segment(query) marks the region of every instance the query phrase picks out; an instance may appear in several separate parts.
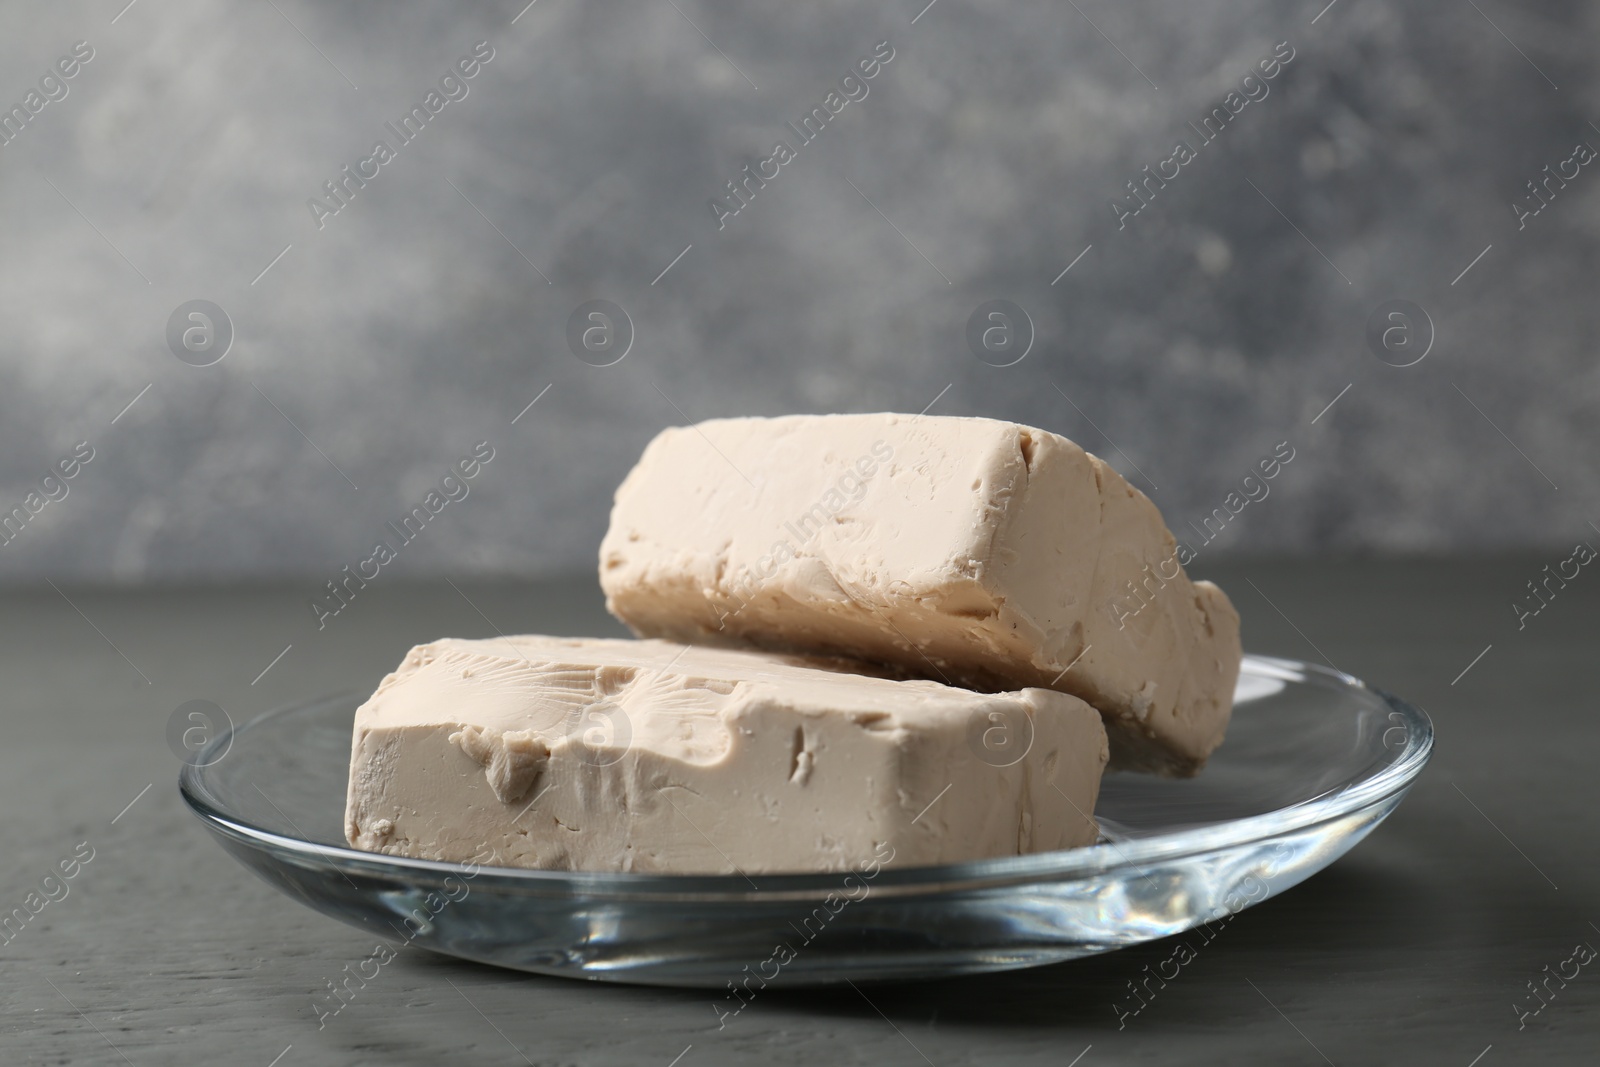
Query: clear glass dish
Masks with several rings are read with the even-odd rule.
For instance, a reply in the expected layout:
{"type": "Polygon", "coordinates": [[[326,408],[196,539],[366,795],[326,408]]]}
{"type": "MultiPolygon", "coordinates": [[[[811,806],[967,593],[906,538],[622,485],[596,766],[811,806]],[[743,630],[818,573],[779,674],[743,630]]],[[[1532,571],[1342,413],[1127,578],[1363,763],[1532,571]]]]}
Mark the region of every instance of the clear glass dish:
{"type": "Polygon", "coordinates": [[[936,867],[886,869],[849,878],[836,874],[674,876],[463,867],[352,850],[343,843],[342,821],[353,713],[362,697],[343,695],[277,710],[218,736],[183,768],[179,786],[187,802],[227,851],[271,884],[321,912],[361,928],[393,947],[403,942],[489,964],[561,976],[730,990],[729,1010],[762,986],[909,979],[1027,967],[1089,955],[1175,934],[1250,906],[1311,876],[1354,846],[1396,807],[1430,756],[1434,733],[1425,712],[1341,673],[1305,663],[1246,656],[1228,737],[1201,776],[1183,781],[1120,772],[1106,775],[1098,807],[1103,842],[1088,848],[936,867]]]}

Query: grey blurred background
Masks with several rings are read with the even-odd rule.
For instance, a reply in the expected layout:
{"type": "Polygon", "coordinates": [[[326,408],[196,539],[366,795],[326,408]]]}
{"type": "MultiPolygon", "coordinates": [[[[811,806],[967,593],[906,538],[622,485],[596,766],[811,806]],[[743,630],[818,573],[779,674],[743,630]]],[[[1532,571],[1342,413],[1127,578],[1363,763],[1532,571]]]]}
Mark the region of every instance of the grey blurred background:
{"type": "Polygon", "coordinates": [[[1205,553],[1568,551],[1599,518],[1595,277],[1600,175],[1587,165],[1521,226],[1511,205],[1600,131],[1593,53],[1600,9],[1578,1],[1518,8],[1501,0],[1192,2],[1151,7],[981,0],[737,4],[723,0],[305,2],[301,0],[68,0],[0,8],[0,106],[25,108],[0,158],[0,509],[22,506],[54,464],[85,442],[95,455],[0,551],[0,579],[147,582],[288,576],[315,587],[358,559],[480,440],[496,458],[393,564],[403,574],[542,574],[591,568],[615,484],[661,427],[723,415],[885,410],[1006,417],[1068,434],[1130,476],[1180,530],[1217,508],[1256,462],[1287,441],[1296,457],[1205,553]],[[969,315],[992,298],[1025,308],[1035,335],[1025,359],[1001,368],[975,357],[964,336],[969,315]],[[625,308],[636,338],[621,363],[595,367],[568,350],[568,317],[593,298],[625,308]],[[169,316],[196,298],[222,307],[235,335],[225,359],[201,368],[179,360],[166,339],[169,316]],[[894,57],[809,145],[788,131],[884,40],[894,57]],[[494,55],[409,145],[388,131],[481,41],[494,55]],[[1295,57],[1210,145],[1192,130],[1281,41],[1295,57]],[[782,138],[798,155],[720,231],[709,201],[782,138]],[[307,202],[382,139],[397,154],[320,230],[307,202]],[[1110,204],[1182,139],[1198,154],[1124,229],[1110,204]],[[1413,365],[1368,343],[1368,317],[1395,298],[1425,310],[1398,338],[1427,356],[1413,365]],[[33,114],[27,95],[81,41],[94,55],[33,114]]]}

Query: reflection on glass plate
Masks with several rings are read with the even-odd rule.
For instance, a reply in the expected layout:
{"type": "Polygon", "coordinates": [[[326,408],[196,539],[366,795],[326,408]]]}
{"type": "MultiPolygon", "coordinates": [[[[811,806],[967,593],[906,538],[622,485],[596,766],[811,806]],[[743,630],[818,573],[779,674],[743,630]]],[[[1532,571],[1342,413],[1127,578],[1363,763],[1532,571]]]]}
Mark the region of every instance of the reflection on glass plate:
{"type": "Polygon", "coordinates": [[[1200,776],[1182,781],[1120,772],[1106,776],[1097,812],[1106,840],[1091,848],[928,868],[886,868],[873,875],[660,876],[478,868],[382,856],[347,848],[341,830],[353,714],[361,699],[350,694],[286,708],[219,735],[183,770],[180,787],[189,805],[229,852],[261,877],[305,904],[384,938],[495,965],[559,975],[667,985],[746,988],[940,976],[1033,966],[1098,953],[1177,933],[1261,901],[1326,867],[1370,832],[1398,804],[1432,752],[1432,725],[1421,710],[1333,670],[1289,661],[1246,656],[1227,740],[1200,776]],[[225,758],[208,763],[207,752],[229,745],[225,758]]]}

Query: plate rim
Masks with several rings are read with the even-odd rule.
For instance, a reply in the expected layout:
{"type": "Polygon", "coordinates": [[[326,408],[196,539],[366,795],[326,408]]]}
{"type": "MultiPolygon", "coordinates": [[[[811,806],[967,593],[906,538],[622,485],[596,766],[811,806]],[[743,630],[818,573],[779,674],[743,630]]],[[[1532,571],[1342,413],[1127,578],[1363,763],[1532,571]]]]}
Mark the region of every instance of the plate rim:
{"type": "MultiPolygon", "coordinates": [[[[1287,683],[1314,684],[1367,693],[1400,717],[1406,740],[1395,759],[1371,774],[1316,796],[1278,809],[1209,826],[1189,827],[1138,838],[1054,851],[930,866],[882,868],[874,878],[874,892],[894,896],[993,889],[1022,884],[1097,876],[1193,858],[1291,834],[1377,807],[1409,788],[1431,757],[1435,739],[1432,721],[1421,707],[1335,668],[1291,659],[1245,654],[1240,666],[1287,683]]],[[[850,872],[761,872],[759,888],[741,874],[594,872],[480,865],[473,884],[553,895],[605,898],[778,900],[809,897],[835,888],[850,872]]],[[[350,690],[279,706],[221,732],[182,766],[178,791],[192,812],[214,833],[283,858],[296,855],[309,863],[384,877],[402,876],[431,883],[462,873],[461,863],[391,856],[289,836],[254,825],[213,802],[205,785],[206,755],[233,744],[238,736],[274,718],[360,695],[350,690]]]]}

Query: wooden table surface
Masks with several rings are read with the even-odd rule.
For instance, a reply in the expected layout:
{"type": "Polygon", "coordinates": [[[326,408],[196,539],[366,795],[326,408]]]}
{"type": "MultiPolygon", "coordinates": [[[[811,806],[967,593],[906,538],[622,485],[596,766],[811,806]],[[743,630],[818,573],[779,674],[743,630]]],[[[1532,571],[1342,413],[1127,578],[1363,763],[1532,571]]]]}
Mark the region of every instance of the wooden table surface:
{"type": "Polygon", "coordinates": [[[1576,946],[1600,946],[1599,578],[1583,573],[1520,629],[1511,602],[1562,555],[1453,562],[1269,561],[1210,567],[1241,608],[1250,651],[1330,662],[1422,705],[1435,720],[1439,741],[1434,761],[1395,816],[1330,870],[1239,916],[1121,1030],[1113,1006],[1129,980],[1172,953],[1169,941],[1032,971],[851,991],[770,991],[719,1033],[708,992],[612,986],[524,975],[417,953],[403,955],[320,1032],[312,1005],[326,978],[370,951],[370,936],[315,913],[271,889],[224,854],[182,804],[164,731],[172,711],[189,699],[215,700],[239,721],[279,705],[339,689],[368,688],[417,640],[521,631],[617,635],[590,577],[551,583],[373,584],[319,633],[309,607],[312,583],[167,591],[27,590],[0,596],[0,855],[0,916],[20,907],[29,918],[0,934],[0,1063],[305,1065],[822,1063],[841,1064],[1444,1064],[1600,1063],[1600,960],[1573,973],[1576,946]]]}

